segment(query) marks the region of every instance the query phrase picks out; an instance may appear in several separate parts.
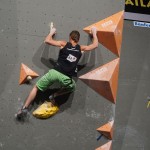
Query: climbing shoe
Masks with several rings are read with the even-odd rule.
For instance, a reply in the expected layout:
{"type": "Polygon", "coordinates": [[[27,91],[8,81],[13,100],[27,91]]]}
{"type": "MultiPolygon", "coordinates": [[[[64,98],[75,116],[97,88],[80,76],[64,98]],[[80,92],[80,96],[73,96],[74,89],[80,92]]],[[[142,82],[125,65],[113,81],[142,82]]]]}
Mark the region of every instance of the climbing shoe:
{"type": "Polygon", "coordinates": [[[22,107],[15,116],[18,121],[22,121],[26,118],[28,113],[28,109],[26,107],[22,107]]]}
{"type": "Polygon", "coordinates": [[[49,100],[54,100],[55,96],[54,98],[54,94],[52,94],[49,96],[49,100]]]}

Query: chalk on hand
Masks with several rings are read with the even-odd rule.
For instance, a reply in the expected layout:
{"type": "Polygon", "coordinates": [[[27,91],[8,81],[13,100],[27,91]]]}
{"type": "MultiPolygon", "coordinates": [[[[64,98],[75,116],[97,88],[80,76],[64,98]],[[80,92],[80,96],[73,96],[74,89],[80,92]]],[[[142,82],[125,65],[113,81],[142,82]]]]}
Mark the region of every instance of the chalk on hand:
{"type": "Polygon", "coordinates": [[[50,28],[52,29],[54,26],[53,22],[50,23],[50,28]]]}
{"type": "Polygon", "coordinates": [[[50,22],[49,24],[50,30],[51,32],[51,30],[54,26],[53,22],[50,22]]]}

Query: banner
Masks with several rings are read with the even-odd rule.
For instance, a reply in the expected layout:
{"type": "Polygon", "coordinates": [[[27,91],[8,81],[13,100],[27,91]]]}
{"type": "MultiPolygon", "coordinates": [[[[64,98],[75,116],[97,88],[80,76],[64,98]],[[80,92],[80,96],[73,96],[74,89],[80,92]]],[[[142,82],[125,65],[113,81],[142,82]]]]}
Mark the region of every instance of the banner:
{"type": "Polygon", "coordinates": [[[125,12],[131,12],[145,14],[150,14],[150,0],[125,0],[125,12]]]}
{"type": "Polygon", "coordinates": [[[134,20],[145,21],[150,22],[150,0],[125,0],[125,19],[134,20]]]}
{"type": "Polygon", "coordinates": [[[150,23],[140,22],[136,21],[132,22],[134,23],[134,26],[141,27],[143,27],[150,28],[150,23]]]}

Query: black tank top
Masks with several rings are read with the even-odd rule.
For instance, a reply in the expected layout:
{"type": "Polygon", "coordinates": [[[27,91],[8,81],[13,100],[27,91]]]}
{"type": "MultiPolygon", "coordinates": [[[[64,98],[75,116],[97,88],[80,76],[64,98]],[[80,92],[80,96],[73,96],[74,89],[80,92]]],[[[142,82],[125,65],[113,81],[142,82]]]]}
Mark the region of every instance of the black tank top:
{"type": "Polygon", "coordinates": [[[80,45],[77,44],[74,48],[70,42],[67,42],[67,43],[64,48],[60,49],[60,50],[57,62],[55,67],[53,68],[56,70],[70,77],[75,76],[77,76],[77,65],[82,54],[81,52],[80,45]]]}

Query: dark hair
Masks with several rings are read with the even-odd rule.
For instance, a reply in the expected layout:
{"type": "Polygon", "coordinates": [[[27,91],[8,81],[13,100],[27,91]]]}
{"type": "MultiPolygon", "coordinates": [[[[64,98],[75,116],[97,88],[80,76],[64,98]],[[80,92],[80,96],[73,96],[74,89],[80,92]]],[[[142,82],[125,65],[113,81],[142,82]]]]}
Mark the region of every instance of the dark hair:
{"type": "Polygon", "coordinates": [[[70,36],[73,41],[78,42],[80,38],[80,33],[78,31],[74,30],[70,33],[70,36]]]}

